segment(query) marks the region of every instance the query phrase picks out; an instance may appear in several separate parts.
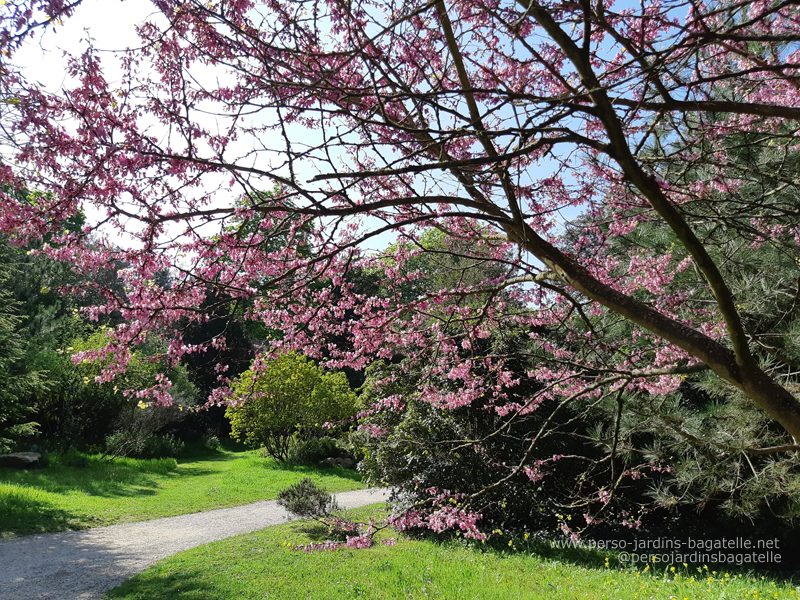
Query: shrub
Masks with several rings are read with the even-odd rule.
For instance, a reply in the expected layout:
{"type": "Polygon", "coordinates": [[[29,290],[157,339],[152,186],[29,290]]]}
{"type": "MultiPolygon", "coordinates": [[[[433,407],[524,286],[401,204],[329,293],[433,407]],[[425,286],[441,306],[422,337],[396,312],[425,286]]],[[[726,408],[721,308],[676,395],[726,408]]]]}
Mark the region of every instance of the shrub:
{"type": "Polygon", "coordinates": [[[106,454],[119,457],[126,457],[150,459],[155,458],[175,457],[183,450],[184,443],[171,434],[161,435],[142,430],[120,430],[106,438],[106,454]]]}
{"type": "Polygon", "coordinates": [[[338,458],[343,458],[348,456],[348,452],[339,446],[336,440],[330,437],[323,437],[304,440],[300,440],[292,446],[288,456],[288,462],[297,464],[312,465],[320,463],[323,459],[331,457],[338,458]]]}
{"type": "Polygon", "coordinates": [[[234,381],[233,390],[242,403],[228,408],[226,415],[230,419],[233,437],[255,446],[263,446],[269,455],[279,461],[286,461],[296,436],[301,440],[306,440],[321,437],[327,432],[323,425],[327,422],[340,422],[355,415],[356,399],[344,374],[326,372],[305,357],[294,354],[287,354],[272,361],[259,371],[251,368],[234,381]]]}
{"type": "Polygon", "coordinates": [[[334,497],[325,489],[315,484],[311,479],[306,477],[297,483],[279,492],[278,499],[278,504],[285,507],[288,512],[301,517],[325,518],[340,509],[334,497]]]}
{"type": "Polygon", "coordinates": [[[215,435],[211,434],[205,434],[202,439],[202,443],[205,448],[212,450],[218,450],[221,446],[221,442],[219,438],[215,435]]]}
{"type": "MultiPolygon", "coordinates": [[[[412,369],[405,371],[402,364],[393,365],[377,362],[367,368],[367,378],[360,397],[364,409],[358,430],[349,437],[363,457],[358,467],[368,484],[393,486],[394,509],[399,512],[415,505],[414,511],[427,517],[440,510],[446,511],[457,496],[476,494],[478,499],[473,505],[460,498],[458,508],[481,514],[478,525],[482,531],[517,529],[541,529],[554,531],[559,524],[559,515],[566,515],[571,493],[578,487],[591,488],[595,483],[590,470],[576,461],[561,458],[561,454],[591,455],[593,449],[584,442],[583,436],[539,439],[531,453],[532,435],[552,413],[550,405],[525,415],[500,416],[489,398],[479,398],[460,408],[440,408],[418,397],[421,386],[419,374],[412,369]],[[510,473],[507,467],[523,463],[531,467],[529,475],[522,469],[510,473]],[[382,400],[389,397],[402,398],[401,404],[387,406],[382,400]]],[[[521,397],[532,391],[521,387],[513,390],[521,397]]]]}
{"type": "Polygon", "coordinates": [[[83,469],[90,467],[90,462],[87,456],[80,453],[73,448],[71,448],[67,453],[60,457],[60,463],[64,466],[83,469]]]}

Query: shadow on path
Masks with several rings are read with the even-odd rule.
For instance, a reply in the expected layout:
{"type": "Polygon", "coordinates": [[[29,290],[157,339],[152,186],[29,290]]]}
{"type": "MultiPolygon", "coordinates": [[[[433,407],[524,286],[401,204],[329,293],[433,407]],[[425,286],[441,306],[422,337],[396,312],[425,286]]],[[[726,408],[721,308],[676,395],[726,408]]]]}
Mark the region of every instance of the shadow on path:
{"type": "MultiPolygon", "coordinates": [[[[107,591],[160,560],[181,551],[214,541],[246,533],[288,521],[290,516],[274,501],[264,501],[244,506],[101,528],[30,536],[0,541],[0,600],[87,600],[102,599],[107,591]]],[[[342,508],[354,508],[384,501],[388,498],[388,490],[359,490],[335,495],[342,508]]]]}

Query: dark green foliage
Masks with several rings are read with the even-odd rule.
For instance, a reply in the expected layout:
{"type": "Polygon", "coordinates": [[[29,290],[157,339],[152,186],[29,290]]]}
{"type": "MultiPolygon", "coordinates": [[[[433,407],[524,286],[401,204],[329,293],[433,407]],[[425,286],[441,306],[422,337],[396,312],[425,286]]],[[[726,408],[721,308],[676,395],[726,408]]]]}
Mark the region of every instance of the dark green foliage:
{"type": "Polygon", "coordinates": [[[221,449],[221,442],[219,438],[215,435],[211,434],[206,434],[201,439],[203,446],[207,449],[215,451],[221,449]]]}
{"type": "Polygon", "coordinates": [[[177,457],[183,449],[184,443],[171,434],[157,434],[143,429],[135,430],[125,429],[116,432],[106,438],[106,454],[115,457],[126,457],[144,459],[177,457]]]}
{"type": "Polygon", "coordinates": [[[800,463],[795,453],[754,454],[753,449],[779,446],[785,443],[784,433],[746,398],[730,389],[720,390],[719,380],[699,377],[662,405],[658,411],[634,402],[631,417],[620,432],[627,439],[635,439],[634,432],[646,435],[650,443],[638,451],[654,460],[660,460],[672,467],[671,473],[654,485],[650,495],[657,504],[674,509],[686,508],[703,512],[709,518],[723,518],[751,526],[796,526],[800,521],[800,463]]]}
{"type": "Polygon", "coordinates": [[[325,489],[314,483],[312,479],[306,477],[297,483],[279,492],[278,497],[278,504],[285,507],[287,511],[297,516],[309,518],[325,518],[340,509],[334,497],[325,489]]]}
{"type": "Polygon", "coordinates": [[[324,458],[349,458],[349,453],[345,449],[341,447],[336,439],[329,437],[324,437],[320,438],[314,438],[298,441],[291,449],[288,456],[288,462],[297,464],[312,465],[319,464],[324,458]]]}
{"type": "MultiPolygon", "coordinates": [[[[209,294],[199,309],[208,313],[209,317],[208,321],[196,322],[186,325],[183,337],[185,343],[195,345],[207,344],[215,338],[225,338],[225,347],[221,349],[211,347],[204,352],[199,352],[186,355],[183,360],[191,381],[197,387],[199,398],[206,399],[219,385],[218,374],[214,367],[218,364],[228,365],[227,377],[233,378],[247,370],[253,357],[253,346],[245,329],[244,323],[236,314],[231,312],[223,296],[209,294]]],[[[222,412],[214,412],[217,418],[224,421],[222,412]]]]}
{"type": "MultiPolygon", "coordinates": [[[[403,364],[392,365],[375,363],[367,369],[367,379],[360,398],[366,408],[377,398],[398,394],[403,397],[404,407],[396,410],[382,410],[359,419],[363,430],[351,435],[351,440],[363,457],[358,468],[371,485],[389,485],[396,489],[395,499],[400,507],[431,500],[430,488],[464,494],[480,494],[477,502],[470,505],[483,515],[478,524],[482,531],[515,528],[554,530],[559,522],[558,514],[569,514],[565,507],[576,495],[596,493],[603,470],[592,467],[591,460],[598,457],[598,451],[585,441],[583,424],[578,423],[561,432],[553,432],[534,441],[533,437],[552,414],[553,406],[543,406],[529,414],[512,417],[498,415],[490,401],[482,400],[458,409],[441,409],[417,398],[420,382],[415,372],[403,373],[403,364]],[[522,471],[512,473],[512,467],[521,463],[530,466],[538,464],[543,478],[533,481],[522,471]],[[371,431],[375,426],[387,433],[373,437],[371,431]],[[390,376],[391,384],[375,385],[390,376]],[[568,455],[554,460],[554,455],[568,455]]],[[[511,390],[512,400],[523,398],[534,391],[527,383],[511,390]]]]}
{"type": "Polygon", "coordinates": [[[89,373],[84,374],[79,366],[73,364],[70,358],[71,346],[67,346],[60,354],[54,350],[43,351],[36,354],[33,364],[47,373],[50,386],[48,393],[38,396],[36,406],[41,426],[42,438],[52,450],[65,451],[77,443],[92,444],[102,444],[105,436],[110,432],[124,406],[129,403],[122,394],[114,391],[114,384],[98,385],[89,379],[89,373]]]}
{"type": "MultiPolygon", "coordinates": [[[[583,438],[585,424],[577,421],[560,431],[555,427],[547,427],[545,436],[538,433],[556,407],[547,404],[524,413],[498,411],[491,397],[476,398],[471,404],[454,409],[436,407],[419,397],[425,385],[458,395],[460,383],[443,375],[438,377],[399,357],[394,357],[393,364],[378,362],[369,367],[360,398],[363,415],[359,422],[361,431],[351,436],[357,452],[364,455],[358,467],[371,484],[395,486],[395,498],[402,507],[431,501],[431,489],[479,497],[467,507],[482,514],[479,526],[483,532],[511,527],[540,527],[553,530],[572,492],[598,488],[592,461],[599,452],[583,438]],[[383,398],[400,397],[402,406],[372,410],[383,398]],[[523,471],[530,466],[544,476],[533,480],[523,471]],[[555,454],[569,457],[555,460],[555,454]],[[574,457],[589,457],[586,462],[574,457]]],[[[429,233],[418,242],[428,251],[411,258],[403,268],[423,275],[404,285],[401,294],[409,300],[425,294],[472,285],[475,289],[506,274],[510,267],[495,261],[482,259],[480,251],[437,231],[429,233]]],[[[524,374],[534,366],[528,334],[511,323],[484,339],[470,339],[470,349],[460,352],[465,361],[469,361],[474,373],[492,379],[493,373],[486,371],[481,357],[505,357],[505,367],[520,375],[520,383],[507,389],[508,397],[501,402],[524,406],[542,387],[524,374]]],[[[446,317],[451,306],[483,307],[487,302],[505,302],[512,310],[519,302],[488,284],[486,293],[453,294],[448,303],[428,308],[429,318],[452,335],[463,325],[446,317]]]]}
{"type": "MultiPolygon", "coordinates": [[[[115,456],[128,456],[136,458],[156,458],[178,456],[185,443],[174,435],[187,414],[184,408],[191,403],[193,388],[182,371],[178,369],[175,373],[176,384],[170,389],[175,391],[173,398],[173,404],[169,406],[136,404],[133,400],[127,399],[116,415],[114,432],[105,438],[106,453],[115,456]]],[[[147,374],[139,372],[140,377],[147,374]]]]}
{"type": "MultiPolygon", "coordinates": [[[[121,426],[138,401],[123,396],[122,390],[147,388],[155,382],[155,376],[162,368],[155,356],[161,351],[157,344],[151,341],[137,349],[129,371],[112,383],[97,384],[93,381],[105,364],[74,364],[70,356],[77,351],[99,348],[107,342],[105,326],[116,322],[117,316],[104,317],[99,324],[86,322],[79,316],[78,309],[82,305],[103,303],[99,289],[108,288],[123,296],[124,291],[116,270],[123,265],[113,265],[88,277],[74,274],[65,263],[48,258],[42,251],[44,244],[53,243],[49,238],[28,247],[15,247],[7,239],[0,239],[0,439],[0,451],[9,449],[13,441],[26,450],[33,443],[52,450],[66,451],[76,444],[102,446],[107,435],[121,426]],[[60,287],[77,284],[87,293],[81,298],[70,298],[57,294],[60,287]]],[[[174,400],[183,405],[193,404],[196,392],[181,368],[169,372],[174,400]]],[[[65,230],[80,232],[82,221],[80,216],[64,225],[65,230]]],[[[17,191],[30,202],[36,202],[36,193],[17,191]]],[[[159,279],[161,284],[170,285],[165,272],[159,279]]]]}
{"type": "Polygon", "coordinates": [[[173,369],[168,375],[173,385],[170,390],[176,405],[172,408],[153,407],[146,410],[139,409],[137,399],[124,395],[123,389],[139,390],[153,385],[157,374],[162,368],[157,359],[158,346],[146,345],[134,352],[126,373],[118,376],[113,382],[97,383],[95,379],[107,363],[103,362],[73,364],[70,357],[75,352],[103,347],[107,340],[104,329],[100,328],[88,335],[72,340],[69,346],[39,356],[49,358],[49,372],[54,383],[53,392],[41,400],[39,406],[43,421],[43,432],[54,449],[65,451],[76,442],[104,446],[107,436],[118,430],[145,431],[152,433],[165,433],[169,425],[183,418],[185,414],[180,408],[194,404],[196,392],[182,368],[173,369]]]}
{"type": "Polygon", "coordinates": [[[29,370],[24,360],[25,349],[24,342],[18,335],[21,319],[13,312],[15,307],[7,293],[0,289],[0,454],[10,451],[18,440],[32,436],[38,429],[38,423],[32,420],[34,408],[29,401],[31,397],[46,390],[46,385],[39,372],[29,370]]]}
{"type": "MultiPolygon", "coordinates": [[[[183,338],[187,344],[204,345],[216,338],[225,338],[225,348],[208,347],[206,351],[186,355],[182,360],[189,371],[191,380],[197,387],[202,398],[206,398],[220,385],[215,365],[224,363],[228,368],[224,375],[232,380],[248,369],[254,355],[253,340],[260,341],[275,336],[277,332],[265,329],[262,325],[244,318],[248,303],[239,301],[232,305],[230,297],[209,287],[208,294],[199,308],[210,317],[206,320],[185,324],[183,338]]],[[[301,255],[309,253],[311,222],[299,223],[300,218],[296,213],[290,213],[278,222],[271,222],[268,227],[263,227],[264,207],[289,204],[282,189],[277,187],[271,191],[255,192],[241,199],[237,204],[239,208],[252,210],[253,212],[232,220],[228,230],[253,252],[272,252],[288,246],[301,255]]],[[[206,424],[218,428],[223,416],[220,411],[212,411],[213,420],[206,419],[206,424]]]]}

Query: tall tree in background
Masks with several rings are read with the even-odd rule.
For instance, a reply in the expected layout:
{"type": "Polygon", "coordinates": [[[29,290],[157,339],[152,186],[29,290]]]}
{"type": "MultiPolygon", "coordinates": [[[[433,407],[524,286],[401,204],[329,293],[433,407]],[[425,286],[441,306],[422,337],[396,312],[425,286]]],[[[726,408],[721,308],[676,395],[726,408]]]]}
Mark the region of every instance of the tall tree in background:
{"type": "MultiPolygon", "coordinates": [[[[70,83],[54,95],[30,84],[11,62],[14,49],[28,35],[81,8],[43,0],[28,9],[14,2],[4,4],[2,86],[5,142],[2,183],[54,192],[37,206],[23,206],[11,195],[0,196],[1,229],[23,242],[40,236],[87,203],[99,208],[106,228],[123,229],[132,241],[129,249],[86,244],[93,229],[55,234],[50,254],[89,272],[113,259],[125,262],[126,294],[88,311],[93,317],[116,310],[126,319],[107,351],[123,368],[131,346],[185,318],[200,320],[208,284],[221,288],[232,302],[248,301],[247,317],[283,333],[272,350],[292,349],[328,358],[328,366],[358,366],[397,355],[459,386],[423,385],[419,400],[454,409],[479,400],[501,413],[525,415],[546,402],[560,408],[635,393],[653,405],[678,388],[684,375],[706,370],[783,429],[773,448],[741,448],[758,454],[796,451],[800,440],[800,403],[791,390],[794,376],[784,353],[762,362],[754,348],[789,338],[778,321],[763,318],[755,334],[740,297],[748,287],[748,271],[730,268],[720,237],[734,220],[746,239],[792,255],[799,244],[796,174],[784,169],[774,190],[751,185],[728,170],[742,155],[730,146],[731,134],[745,134],[787,157],[797,144],[796,123],[800,116],[800,13],[793,2],[665,2],[616,7],[612,2],[540,2],[535,0],[327,1],[213,2],[157,0],[158,17],[137,27],[143,44],[121,55],[122,79],[112,87],[106,79],[100,55],[91,48],[70,60],[70,83]],[[411,260],[426,247],[413,243],[431,227],[461,241],[467,255],[497,263],[497,275],[483,281],[457,277],[448,287],[407,297],[408,283],[421,276],[411,260]],[[501,322],[527,330],[538,358],[525,373],[516,373],[503,353],[485,353],[481,344],[501,322]],[[365,297],[348,284],[345,274],[353,268],[383,269],[387,289],[378,297],[365,297]],[[629,247],[616,241],[646,222],[668,233],[670,247],[629,247]],[[395,245],[391,261],[363,251],[387,230],[412,243],[395,245]],[[560,241],[564,215],[587,219],[581,235],[560,241]],[[238,236],[229,223],[257,218],[257,236],[238,236]],[[522,403],[507,391],[523,378],[536,384],[522,403]],[[310,254],[292,241],[314,221],[310,254]],[[175,273],[169,289],[148,284],[165,268],[175,273]],[[273,229],[288,242],[275,248],[263,243],[273,229]],[[485,303],[452,303],[453,297],[489,296],[485,303]],[[277,182],[283,191],[272,198],[257,195],[277,182]],[[746,189],[749,198],[732,216],[729,210],[746,189]]],[[[541,460],[532,436],[529,452],[498,469],[498,477],[512,477],[541,460]]],[[[168,349],[173,362],[195,349],[175,339],[168,349]]]]}

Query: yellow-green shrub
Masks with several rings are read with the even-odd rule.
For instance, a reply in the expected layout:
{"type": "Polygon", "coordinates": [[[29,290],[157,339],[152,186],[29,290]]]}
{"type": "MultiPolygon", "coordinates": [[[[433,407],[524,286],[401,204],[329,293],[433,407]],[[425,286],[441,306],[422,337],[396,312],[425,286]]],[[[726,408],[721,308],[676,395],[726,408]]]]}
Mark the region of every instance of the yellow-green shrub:
{"type": "Polygon", "coordinates": [[[232,387],[236,396],[244,402],[228,408],[225,415],[231,420],[232,436],[255,446],[263,446],[271,456],[280,461],[286,461],[294,437],[311,438],[321,435],[325,431],[323,425],[327,422],[341,422],[355,415],[356,409],[356,398],[343,373],[326,372],[304,356],[288,354],[271,361],[259,374],[251,368],[236,379],[232,387]]]}

